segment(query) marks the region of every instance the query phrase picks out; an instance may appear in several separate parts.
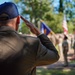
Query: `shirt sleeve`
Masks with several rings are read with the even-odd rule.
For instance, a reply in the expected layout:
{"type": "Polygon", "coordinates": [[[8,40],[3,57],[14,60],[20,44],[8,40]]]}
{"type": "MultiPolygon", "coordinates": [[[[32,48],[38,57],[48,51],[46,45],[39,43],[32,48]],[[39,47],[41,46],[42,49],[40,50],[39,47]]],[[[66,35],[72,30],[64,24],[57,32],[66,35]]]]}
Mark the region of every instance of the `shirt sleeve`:
{"type": "Polygon", "coordinates": [[[48,65],[53,63],[55,62],[58,61],[59,58],[58,52],[50,40],[48,39],[48,37],[45,35],[44,34],[41,34],[40,36],[38,36],[39,40],[41,40],[38,42],[38,51],[37,51],[37,57],[36,57],[36,66],[48,65]],[[41,42],[40,42],[41,41],[41,42]]]}

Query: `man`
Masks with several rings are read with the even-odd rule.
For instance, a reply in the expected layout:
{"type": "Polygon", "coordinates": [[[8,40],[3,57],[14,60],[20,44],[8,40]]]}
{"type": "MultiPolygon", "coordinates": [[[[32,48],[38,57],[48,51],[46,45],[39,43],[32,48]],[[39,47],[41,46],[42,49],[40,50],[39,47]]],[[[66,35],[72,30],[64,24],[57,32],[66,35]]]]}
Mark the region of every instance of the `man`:
{"type": "Polygon", "coordinates": [[[65,63],[64,67],[67,67],[68,65],[68,61],[67,56],[69,49],[69,45],[67,39],[68,41],[68,37],[64,34],[64,38],[62,44],[63,53],[64,59],[64,65],[65,63]]]}
{"type": "Polygon", "coordinates": [[[19,15],[18,10],[15,4],[11,2],[6,2],[0,5],[0,75],[36,75],[36,66],[40,66],[47,65],[51,64],[57,61],[58,61],[59,57],[58,53],[56,49],[51,42],[47,37],[46,35],[40,33],[40,32],[33,24],[29,22],[21,16],[19,15]],[[24,36],[22,35],[17,33],[18,28],[20,21],[20,17],[23,20],[30,29],[32,33],[33,33],[38,37],[24,36]]]}

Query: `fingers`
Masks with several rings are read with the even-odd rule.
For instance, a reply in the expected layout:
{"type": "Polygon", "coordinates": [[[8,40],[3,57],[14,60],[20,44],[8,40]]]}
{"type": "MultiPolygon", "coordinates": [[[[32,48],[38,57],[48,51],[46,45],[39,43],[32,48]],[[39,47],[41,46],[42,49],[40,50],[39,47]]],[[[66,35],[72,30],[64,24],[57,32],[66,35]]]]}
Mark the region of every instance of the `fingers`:
{"type": "Polygon", "coordinates": [[[24,22],[29,23],[29,21],[28,21],[24,18],[21,16],[21,18],[24,22]]]}
{"type": "Polygon", "coordinates": [[[32,26],[33,28],[33,24],[31,23],[27,20],[21,16],[21,18],[31,30],[32,26]]]}
{"type": "Polygon", "coordinates": [[[35,26],[33,24],[21,16],[21,18],[26,24],[26,25],[30,27],[31,26],[35,26]]]}
{"type": "Polygon", "coordinates": [[[21,16],[21,18],[26,24],[30,29],[32,33],[36,34],[34,35],[39,35],[40,33],[40,31],[35,27],[36,26],[21,16]]]}

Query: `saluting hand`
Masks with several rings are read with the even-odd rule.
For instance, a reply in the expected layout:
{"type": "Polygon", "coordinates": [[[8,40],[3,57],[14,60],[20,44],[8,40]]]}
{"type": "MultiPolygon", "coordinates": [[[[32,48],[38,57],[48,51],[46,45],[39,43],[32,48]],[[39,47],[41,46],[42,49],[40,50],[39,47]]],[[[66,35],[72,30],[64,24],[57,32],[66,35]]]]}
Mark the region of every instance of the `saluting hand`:
{"type": "Polygon", "coordinates": [[[38,36],[39,35],[41,34],[39,30],[33,25],[35,24],[33,24],[21,16],[21,18],[30,29],[32,33],[33,33],[38,36]]]}

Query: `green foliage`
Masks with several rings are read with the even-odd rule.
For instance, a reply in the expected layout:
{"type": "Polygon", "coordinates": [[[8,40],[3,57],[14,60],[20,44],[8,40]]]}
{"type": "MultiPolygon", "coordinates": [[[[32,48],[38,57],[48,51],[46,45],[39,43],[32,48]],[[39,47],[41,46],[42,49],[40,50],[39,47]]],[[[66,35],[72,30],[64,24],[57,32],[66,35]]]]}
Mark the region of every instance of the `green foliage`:
{"type": "MultiPolygon", "coordinates": [[[[62,25],[63,19],[63,11],[65,11],[67,16],[67,22],[69,33],[72,33],[73,29],[74,27],[75,29],[74,25],[75,23],[74,23],[75,21],[74,16],[75,18],[75,13],[74,9],[75,11],[74,7],[75,5],[74,4],[75,0],[73,0],[71,1],[73,2],[69,2],[72,0],[63,0],[59,0],[59,6],[57,6],[58,10],[54,11],[55,9],[53,4],[54,0],[14,0],[14,2],[16,2],[22,11],[21,10],[22,13],[21,14],[37,26],[38,26],[38,22],[40,19],[44,20],[44,23],[45,21],[47,25],[56,33],[62,33],[63,31],[62,25]],[[56,13],[57,12],[59,13],[56,13]]],[[[27,32],[25,33],[29,33],[29,31],[25,25],[24,24],[20,25],[22,26],[20,30],[21,31],[24,33],[27,32]]]]}
{"type": "Polygon", "coordinates": [[[73,33],[73,30],[74,26],[72,22],[68,22],[68,29],[69,33],[73,33]]]}
{"type": "Polygon", "coordinates": [[[24,22],[21,24],[21,29],[20,27],[19,32],[22,32],[24,34],[29,34],[30,33],[29,29],[24,22]]]}
{"type": "Polygon", "coordinates": [[[22,1],[18,0],[19,1],[15,0],[17,1],[13,0],[19,4],[20,2],[20,6],[22,9],[22,15],[26,16],[29,15],[30,21],[31,22],[32,22],[37,26],[39,20],[42,19],[43,15],[47,12],[50,11],[50,6],[51,0],[28,0],[24,1],[26,0],[20,0],[22,1]],[[34,20],[34,21],[33,22],[33,20],[34,20]]]}
{"type": "Polygon", "coordinates": [[[59,0],[59,7],[58,11],[63,13],[63,8],[64,10],[63,4],[63,0],[59,0]]]}
{"type": "Polygon", "coordinates": [[[62,26],[63,16],[62,18],[62,13],[58,14],[54,14],[50,12],[46,13],[47,14],[43,17],[45,17],[45,20],[47,24],[55,33],[59,33],[63,32],[62,26]]]}

